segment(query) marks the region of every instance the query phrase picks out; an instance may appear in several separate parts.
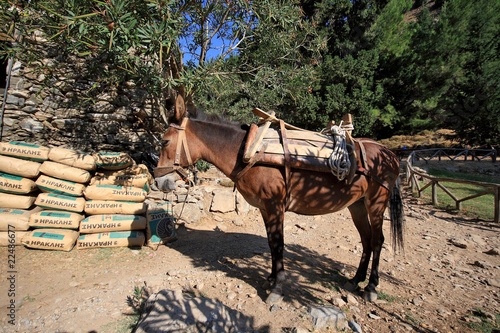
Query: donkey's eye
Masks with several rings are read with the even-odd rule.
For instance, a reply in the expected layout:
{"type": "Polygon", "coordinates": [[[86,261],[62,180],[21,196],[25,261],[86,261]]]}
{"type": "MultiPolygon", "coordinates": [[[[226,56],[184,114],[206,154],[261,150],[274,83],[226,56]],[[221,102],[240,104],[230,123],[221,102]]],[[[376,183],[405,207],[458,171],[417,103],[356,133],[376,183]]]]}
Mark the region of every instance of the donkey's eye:
{"type": "Polygon", "coordinates": [[[170,140],[162,140],[161,143],[162,147],[164,147],[168,146],[168,145],[170,142],[170,140]]]}

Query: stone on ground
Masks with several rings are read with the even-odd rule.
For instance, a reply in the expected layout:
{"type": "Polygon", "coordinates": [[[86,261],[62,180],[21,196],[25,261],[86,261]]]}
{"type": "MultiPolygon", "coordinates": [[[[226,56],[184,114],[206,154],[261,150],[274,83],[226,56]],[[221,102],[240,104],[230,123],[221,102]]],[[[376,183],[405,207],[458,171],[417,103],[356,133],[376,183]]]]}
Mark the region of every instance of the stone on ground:
{"type": "Polygon", "coordinates": [[[194,297],[182,294],[180,290],[163,290],[158,293],[150,296],[145,306],[145,309],[137,325],[135,333],[184,332],[244,332],[253,331],[253,320],[230,308],[217,301],[202,297],[194,297]]]}
{"type": "Polygon", "coordinates": [[[314,326],[317,329],[328,326],[337,328],[338,329],[343,329],[347,327],[347,321],[345,313],[339,309],[332,306],[320,306],[318,307],[312,307],[310,310],[311,319],[314,326]]]}

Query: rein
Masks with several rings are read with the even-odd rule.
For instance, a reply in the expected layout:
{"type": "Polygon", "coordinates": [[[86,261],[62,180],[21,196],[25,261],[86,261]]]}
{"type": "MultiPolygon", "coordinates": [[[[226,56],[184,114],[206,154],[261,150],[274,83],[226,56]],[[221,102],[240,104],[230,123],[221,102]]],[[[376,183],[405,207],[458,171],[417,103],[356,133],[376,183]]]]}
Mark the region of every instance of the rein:
{"type": "Polygon", "coordinates": [[[189,167],[193,165],[187,142],[185,130],[188,118],[186,116],[182,121],[181,125],[174,124],[170,124],[169,126],[178,130],[178,136],[177,140],[176,153],[173,162],[169,161],[166,166],[158,167],[154,169],[154,174],[155,178],[163,176],[173,172],[177,172],[183,180],[187,180],[188,174],[183,168],[180,164],[180,160],[181,150],[183,149],[188,162],[189,167]]]}

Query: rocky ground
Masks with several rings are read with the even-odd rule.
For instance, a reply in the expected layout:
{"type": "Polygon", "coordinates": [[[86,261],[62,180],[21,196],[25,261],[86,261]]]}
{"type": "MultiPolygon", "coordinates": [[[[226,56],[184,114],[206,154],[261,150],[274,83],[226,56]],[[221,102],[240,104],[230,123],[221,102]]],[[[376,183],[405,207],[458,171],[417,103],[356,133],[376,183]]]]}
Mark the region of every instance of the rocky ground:
{"type": "MultiPolygon", "coordinates": [[[[406,211],[405,254],[394,254],[388,241],[382,252],[379,301],[368,304],[358,296],[342,288],[349,277],[353,276],[360,258],[361,244],[347,210],[323,216],[304,217],[291,213],[286,213],[285,242],[285,263],[288,274],[287,292],[283,302],[271,308],[264,301],[267,292],[261,287],[270,271],[270,258],[262,219],[254,209],[242,217],[235,213],[204,216],[198,222],[178,225],[178,241],[153,249],[106,248],[63,252],[30,250],[20,246],[15,249],[15,297],[9,296],[8,248],[1,248],[2,267],[0,273],[0,332],[130,332],[137,321],[137,307],[146,296],[164,289],[175,290],[216,300],[250,318],[252,329],[262,332],[312,331],[318,332],[337,331],[331,327],[315,329],[309,314],[310,306],[332,305],[344,311],[348,319],[358,323],[363,332],[476,332],[481,327],[486,329],[499,328],[500,288],[499,225],[451,215],[406,196],[405,201],[406,211]],[[9,301],[16,300],[15,325],[9,324],[9,301]]],[[[386,239],[390,239],[389,220],[384,225],[386,239]]]]}

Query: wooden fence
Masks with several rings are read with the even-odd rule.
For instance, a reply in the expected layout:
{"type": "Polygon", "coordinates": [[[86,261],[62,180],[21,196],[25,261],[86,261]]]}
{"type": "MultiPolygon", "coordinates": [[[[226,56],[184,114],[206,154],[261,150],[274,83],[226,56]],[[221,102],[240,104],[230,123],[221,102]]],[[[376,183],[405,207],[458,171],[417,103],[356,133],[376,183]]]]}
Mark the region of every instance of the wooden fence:
{"type": "Polygon", "coordinates": [[[469,157],[473,160],[483,160],[490,156],[494,164],[496,161],[497,153],[495,149],[470,149],[440,148],[438,149],[426,149],[416,150],[411,153],[407,160],[406,180],[411,186],[413,192],[420,196],[423,190],[429,187],[432,189],[432,201],[433,205],[438,205],[437,194],[437,187],[441,188],[445,193],[455,201],[456,209],[461,210],[462,206],[462,202],[482,196],[487,194],[494,193],[494,203],[495,207],[494,214],[494,222],[500,223],[500,184],[487,183],[483,182],[455,179],[435,177],[429,175],[423,172],[416,170],[413,164],[416,160],[421,159],[427,161],[437,158],[440,162],[443,157],[453,160],[463,156],[466,161],[469,157]],[[459,183],[479,186],[486,188],[482,192],[460,199],[456,197],[453,193],[442,184],[444,182],[459,183]],[[416,177],[423,177],[429,181],[421,188],[416,177]]]}
{"type": "Polygon", "coordinates": [[[490,157],[494,163],[496,162],[497,156],[497,149],[472,149],[450,148],[435,148],[431,149],[415,148],[411,148],[405,149],[400,148],[391,150],[401,159],[407,157],[414,152],[418,153],[416,156],[425,160],[429,160],[437,157],[440,160],[445,157],[451,160],[456,160],[462,158],[465,160],[476,160],[480,161],[490,157]],[[422,154],[418,154],[420,152],[422,154]]]}

